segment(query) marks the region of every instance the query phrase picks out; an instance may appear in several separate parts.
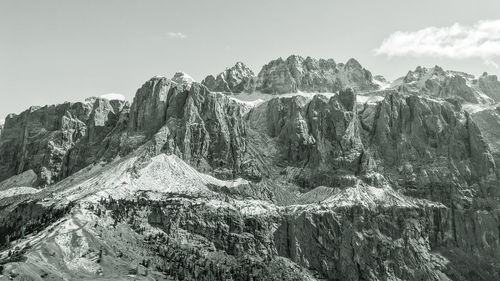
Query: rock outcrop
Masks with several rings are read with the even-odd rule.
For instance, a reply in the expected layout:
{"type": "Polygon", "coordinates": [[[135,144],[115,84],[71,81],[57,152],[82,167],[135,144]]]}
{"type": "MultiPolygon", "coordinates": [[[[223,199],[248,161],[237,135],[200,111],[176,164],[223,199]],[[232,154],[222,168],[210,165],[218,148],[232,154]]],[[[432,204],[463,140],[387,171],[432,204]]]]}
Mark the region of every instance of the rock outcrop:
{"type": "Polygon", "coordinates": [[[187,91],[173,91],[169,96],[163,126],[154,136],[154,141],[157,152],[164,152],[177,155],[201,171],[214,173],[224,178],[232,177],[241,172],[241,168],[245,151],[245,127],[243,121],[244,108],[237,102],[220,93],[211,93],[202,85],[196,83],[187,91]]]}
{"type": "Polygon", "coordinates": [[[337,64],[332,58],[327,60],[321,59],[317,60],[310,57],[305,58],[293,55],[284,60],[280,58],[272,61],[263,67],[258,75],[257,90],[262,92],[271,94],[294,93],[299,91],[306,92],[337,92],[348,87],[355,89],[357,91],[366,91],[378,89],[378,86],[373,82],[373,78],[370,72],[362,67],[355,59],[349,59],[345,65],[341,63],[337,64]]]}
{"type": "Polygon", "coordinates": [[[497,102],[500,102],[500,81],[498,81],[498,79],[496,75],[489,75],[485,72],[483,75],[478,78],[477,83],[479,88],[488,96],[497,102]]]}
{"type": "MultiPolygon", "coordinates": [[[[419,66],[413,71],[409,71],[407,75],[395,81],[393,84],[401,92],[446,99],[447,98],[458,98],[461,102],[478,103],[488,103],[492,101],[490,97],[481,92],[482,90],[474,76],[466,73],[454,71],[444,70],[438,66],[431,68],[427,68],[419,66]]],[[[484,82],[481,84],[490,84],[484,82]]]]}
{"type": "Polygon", "coordinates": [[[93,155],[97,150],[101,151],[106,150],[106,138],[108,134],[116,125],[123,110],[127,106],[125,101],[90,98],[84,102],[72,103],[66,103],[58,105],[39,107],[32,107],[18,115],[10,114],[6,119],[4,129],[0,138],[0,181],[9,177],[31,169],[39,176],[38,182],[42,185],[50,184],[65,177],[72,172],[88,165],[94,160],[98,160],[100,155],[93,155]],[[77,153],[74,149],[81,150],[77,153]]]}
{"type": "Polygon", "coordinates": [[[252,70],[245,65],[241,62],[237,62],[233,67],[229,68],[215,76],[211,75],[207,76],[202,82],[209,90],[217,92],[222,92],[236,94],[244,92],[253,92],[255,89],[255,82],[256,78],[252,70]]]}

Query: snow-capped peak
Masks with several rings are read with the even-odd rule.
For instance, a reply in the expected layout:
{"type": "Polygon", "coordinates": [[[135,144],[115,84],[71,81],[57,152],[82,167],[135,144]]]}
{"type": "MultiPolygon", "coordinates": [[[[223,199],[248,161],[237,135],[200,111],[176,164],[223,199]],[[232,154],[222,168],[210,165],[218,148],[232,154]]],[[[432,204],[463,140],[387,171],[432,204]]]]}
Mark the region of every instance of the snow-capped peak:
{"type": "Polygon", "coordinates": [[[177,71],[171,80],[176,83],[179,84],[183,84],[190,85],[195,81],[192,77],[187,74],[183,72],[178,72],[177,71]]]}
{"type": "Polygon", "coordinates": [[[119,100],[124,101],[126,100],[125,96],[121,95],[122,94],[113,93],[109,93],[107,94],[102,95],[98,98],[109,100],[119,100]]]}

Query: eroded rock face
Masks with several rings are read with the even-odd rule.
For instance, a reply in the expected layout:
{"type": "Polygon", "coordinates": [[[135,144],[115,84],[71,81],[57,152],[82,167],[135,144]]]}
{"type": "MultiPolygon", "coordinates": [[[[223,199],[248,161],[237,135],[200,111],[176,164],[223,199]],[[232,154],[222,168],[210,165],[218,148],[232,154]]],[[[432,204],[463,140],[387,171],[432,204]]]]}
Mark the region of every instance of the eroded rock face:
{"type": "Polygon", "coordinates": [[[138,89],[131,106],[129,117],[129,131],[133,132],[138,131],[143,132],[149,136],[155,133],[164,123],[166,119],[166,115],[167,99],[169,92],[178,90],[169,79],[162,77],[154,77],[148,81],[139,89],[138,89]]]}
{"type": "Polygon", "coordinates": [[[41,185],[50,184],[68,175],[69,171],[73,171],[90,164],[88,160],[80,160],[81,157],[95,159],[99,156],[89,155],[89,151],[102,150],[103,141],[116,124],[120,114],[125,106],[125,102],[116,100],[111,101],[102,99],[91,98],[84,102],[57,105],[41,107],[32,107],[18,115],[11,114],[6,119],[5,127],[0,139],[0,156],[2,160],[0,164],[0,179],[4,179],[31,169],[37,174],[41,185]],[[80,148],[86,150],[80,155],[75,155],[72,149],[81,144],[80,148]],[[73,163],[81,161],[81,165],[73,163]]]}
{"type": "Polygon", "coordinates": [[[262,68],[258,75],[257,90],[266,93],[274,94],[302,92],[335,92],[349,87],[359,91],[365,91],[378,89],[377,85],[373,83],[373,79],[371,73],[360,65],[355,59],[351,59],[345,64],[336,64],[333,59],[325,60],[323,59],[317,60],[310,57],[305,58],[293,55],[284,60],[280,58],[269,63],[262,68]]]}
{"type": "Polygon", "coordinates": [[[468,188],[473,183],[491,185],[490,180],[495,178],[495,163],[478,129],[468,114],[448,102],[440,102],[416,96],[407,97],[396,93],[389,93],[384,100],[375,106],[367,105],[360,106],[355,103],[356,97],[352,91],[348,90],[330,98],[318,95],[311,99],[299,96],[272,99],[249,112],[248,116],[250,128],[266,134],[275,141],[278,148],[278,166],[300,167],[301,173],[295,177],[301,185],[314,187],[318,185],[337,186],[345,185],[350,179],[373,171],[380,172],[405,189],[410,190],[416,194],[422,192],[430,196],[428,185],[436,180],[447,185],[454,182],[456,187],[468,188]],[[401,176],[402,169],[408,170],[408,177],[404,181],[401,176]]]}
{"type": "Polygon", "coordinates": [[[233,67],[229,68],[215,76],[211,75],[207,76],[202,82],[209,90],[217,92],[233,93],[234,94],[245,92],[253,92],[255,89],[255,82],[256,78],[252,70],[245,65],[241,62],[237,62],[233,67]]]}
{"type": "Polygon", "coordinates": [[[246,147],[244,138],[246,133],[243,121],[243,106],[237,102],[220,93],[212,93],[202,85],[196,83],[187,91],[172,91],[169,95],[165,113],[165,121],[162,128],[154,136],[156,150],[175,154],[202,171],[214,173],[224,178],[232,177],[240,173],[246,147]]]}
{"type": "Polygon", "coordinates": [[[352,206],[331,210],[317,211],[302,209],[291,210],[284,218],[282,223],[274,235],[277,250],[279,255],[289,258],[297,263],[316,270],[328,280],[380,280],[384,278],[396,280],[445,280],[442,266],[435,261],[440,258],[429,252],[429,246],[440,246],[440,239],[448,234],[434,225],[443,223],[434,219],[434,214],[446,214],[446,210],[437,207],[431,208],[394,207],[373,212],[366,209],[362,206],[352,206]]]}
{"type": "Polygon", "coordinates": [[[320,185],[336,186],[345,184],[351,180],[351,176],[357,173],[360,168],[359,164],[363,155],[363,145],[360,138],[359,124],[356,112],[356,96],[350,88],[330,98],[318,95],[311,99],[300,96],[296,96],[288,98],[275,98],[251,111],[248,115],[251,128],[257,131],[267,128],[265,132],[268,136],[274,139],[278,148],[278,160],[274,165],[280,166],[285,165],[302,169],[301,173],[294,179],[302,185],[310,187],[320,185]],[[330,173],[333,169],[337,173],[330,173]],[[261,126],[263,122],[267,126],[261,126]]]}
{"type": "Polygon", "coordinates": [[[478,87],[477,82],[472,75],[466,73],[454,71],[446,71],[438,66],[431,68],[427,68],[419,66],[413,71],[409,71],[407,75],[395,81],[393,84],[398,87],[398,90],[403,93],[408,93],[446,99],[447,98],[458,98],[461,102],[478,103],[486,103],[492,101],[480,93],[480,87],[478,87]]]}
{"type": "Polygon", "coordinates": [[[497,102],[500,102],[500,81],[498,81],[498,79],[496,75],[489,75],[485,72],[480,78],[479,76],[478,82],[477,82],[480,89],[487,95],[497,102]]]}

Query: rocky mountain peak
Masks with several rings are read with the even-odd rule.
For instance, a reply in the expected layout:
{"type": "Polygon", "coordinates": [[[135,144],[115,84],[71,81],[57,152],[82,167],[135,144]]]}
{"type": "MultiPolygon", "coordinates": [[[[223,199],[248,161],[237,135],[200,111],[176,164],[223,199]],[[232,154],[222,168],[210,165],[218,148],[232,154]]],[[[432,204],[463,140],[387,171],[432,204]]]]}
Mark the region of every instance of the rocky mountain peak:
{"type": "Polygon", "coordinates": [[[437,66],[431,67],[433,68],[428,68],[421,66],[417,66],[414,71],[410,70],[404,78],[405,83],[409,83],[421,80],[433,78],[443,79],[446,74],[442,68],[436,65],[437,66]]]}
{"type": "Polygon", "coordinates": [[[253,71],[247,66],[243,62],[239,61],[232,67],[228,69],[231,71],[235,71],[248,74],[250,75],[254,75],[253,71]]]}
{"type": "Polygon", "coordinates": [[[301,65],[304,61],[305,60],[302,56],[296,55],[290,55],[286,60],[287,64],[296,65],[301,65]]]}
{"type": "Polygon", "coordinates": [[[211,75],[207,76],[202,82],[207,88],[213,91],[231,93],[235,94],[245,92],[251,92],[255,90],[254,83],[255,76],[252,70],[248,67],[242,62],[237,62],[235,65],[229,68],[215,76],[211,75]]]}
{"type": "Polygon", "coordinates": [[[184,72],[176,72],[172,78],[170,80],[180,85],[184,85],[188,87],[190,87],[195,80],[190,76],[184,72]]]}
{"type": "MultiPolygon", "coordinates": [[[[445,70],[438,66],[427,68],[419,66],[413,71],[409,71],[406,76],[398,79],[393,83],[396,87],[401,87],[402,92],[410,93],[416,93],[433,97],[448,98],[455,98],[466,103],[490,103],[493,101],[485,91],[481,89],[477,79],[472,75],[467,73],[456,71],[445,70]]],[[[483,87],[488,88],[487,83],[482,83],[483,87]]]]}
{"type": "Polygon", "coordinates": [[[362,67],[360,63],[355,59],[353,58],[351,58],[346,62],[345,67],[348,69],[362,69],[362,67]]]}
{"type": "Polygon", "coordinates": [[[285,61],[281,58],[272,61],[264,66],[258,75],[257,85],[256,89],[264,93],[277,94],[288,93],[292,93],[300,91],[305,92],[335,92],[348,87],[355,89],[357,91],[366,91],[375,90],[379,88],[374,82],[370,72],[365,69],[354,59],[349,60],[348,64],[336,64],[333,59],[314,59],[310,57],[305,58],[295,55],[291,55],[285,61]]]}

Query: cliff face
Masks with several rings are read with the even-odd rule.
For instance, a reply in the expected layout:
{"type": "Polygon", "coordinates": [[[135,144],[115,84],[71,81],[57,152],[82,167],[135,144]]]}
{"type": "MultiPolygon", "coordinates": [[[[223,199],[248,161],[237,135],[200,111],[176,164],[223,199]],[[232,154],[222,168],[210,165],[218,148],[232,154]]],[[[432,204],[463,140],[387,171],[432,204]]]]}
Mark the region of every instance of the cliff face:
{"type": "Polygon", "coordinates": [[[108,141],[107,134],[116,127],[121,113],[126,106],[125,102],[116,100],[111,101],[97,98],[91,98],[84,102],[74,103],[67,103],[59,105],[40,107],[32,107],[18,115],[10,115],[6,118],[5,126],[0,139],[0,151],[2,160],[0,164],[0,180],[31,169],[37,173],[41,185],[50,184],[66,176],[72,172],[88,165],[94,160],[99,159],[108,141]]]}
{"type": "Polygon", "coordinates": [[[498,81],[498,77],[495,75],[488,75],[487,73],[483,73],[483,75],[479,78],[477,83],[479,88],[487,95],[497,102],[500,102],[500,81],[498,81]]]}
{"type": "MultiPolygon", "coordinates": [[[[0,244],[4,251],[0,253],[3,275],[33,280],[44,278],[75,280],[102,277],[118,280],[126,275],[167,280],[497,280],[500,269],[499,181],[494,133],[485,133],[491,122],[462,108],[467,94],[445,81],[449,76],[437,74],[425,79],[424,88],[410,88],[423,79],[413,78],[391,89],[375,92],[381,98],[361,103],[356,91],[345,87],[354,84],[365,89],[376,89],[368,75],[355,60],[343,65],[333,62],[292,57],[266,65],[267,88],[273,93],[298,91],[339,92],[331,94],[276,96],[256,105],[251,105],[192,81],[182,73],[173,78],[153,77],[138,90],[131,107],[122,102],[94,99],[81,103],[35,108],[7,119],[0,141],[1,174],[4,178],[18,174],[0,183],[0,244]],[[33,174],[36,182],[49,185],[39,190],[27,187],[33,184],[33,174]],[[431,81],[440,81],[435,91],[431,81]]],[[[238,81],[228,88],[233,94],[238,81]]]]}

